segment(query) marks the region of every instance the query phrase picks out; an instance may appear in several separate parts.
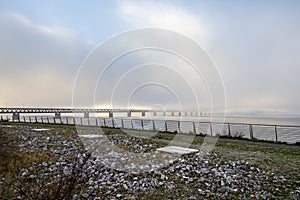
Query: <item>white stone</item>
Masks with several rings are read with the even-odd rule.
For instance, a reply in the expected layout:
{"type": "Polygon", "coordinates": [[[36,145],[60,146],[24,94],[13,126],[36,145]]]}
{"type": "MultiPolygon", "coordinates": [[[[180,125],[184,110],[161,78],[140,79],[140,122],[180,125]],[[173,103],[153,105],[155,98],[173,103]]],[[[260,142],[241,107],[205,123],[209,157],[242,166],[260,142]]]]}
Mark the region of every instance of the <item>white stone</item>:
{"type": "Polygon", "coordinates": [[[167,147],[158,148],[157,151],[168,153],[183,154],[189,154],[198,152],[198,150],[196,149],[182,147],[176,146],[165,146],[167,147]]]}
{"type": "Polygon", "coordinates": [[[103,136],[101,135],[91,134],[87,134],[85,135],[79,135],[79,137],[91,139],[94,138],[99,138],[103,136]]]}
{"type": "Polygon", "coordinates": [[[36,129],[32,129],[32,131],[47,131],[51,129],[43,128],[34,128],[36,129]]]}
{"type": "Polygon", "coordinates": [[[42,166],[45,167],[49,166],[48,165],[48,163],[46,162],[42,162],[42,166]]]}

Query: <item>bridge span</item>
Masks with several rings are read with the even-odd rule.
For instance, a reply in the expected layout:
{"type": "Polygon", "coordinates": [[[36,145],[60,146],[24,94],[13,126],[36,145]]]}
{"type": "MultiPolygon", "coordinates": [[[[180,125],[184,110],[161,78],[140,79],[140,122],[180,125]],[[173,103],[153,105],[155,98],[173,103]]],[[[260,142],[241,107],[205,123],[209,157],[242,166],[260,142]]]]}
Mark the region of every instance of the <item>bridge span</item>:
{"type": "Polygon", "coordinates": [[[78,113],[82,113],[84,118],[89,118],[89,114],[92,113],[108,113],[108,117],[113,117],[115,112],[116,113],[127,113],[127,117],[131,117],[132,112],[133,113],[141,113],[141,116],[146,116],[146,113],[149,113],[154,116],[159,116],[157,115],[166,116],[182,116],[180,115],[189,116],[202,116],[202,113],[197,112],[185,111],[169,111],[142,109],[106,109],[100,108],[102,109],[93,108],[95,109],[89,108],[23,108],[14,107],[10,108],[0,108],[0,114],[12,114],[12,119],[16,120],[20,119],[20,114],[54,114],[55,118],[60,118],[63,113],[67,114],[78,113]]]}

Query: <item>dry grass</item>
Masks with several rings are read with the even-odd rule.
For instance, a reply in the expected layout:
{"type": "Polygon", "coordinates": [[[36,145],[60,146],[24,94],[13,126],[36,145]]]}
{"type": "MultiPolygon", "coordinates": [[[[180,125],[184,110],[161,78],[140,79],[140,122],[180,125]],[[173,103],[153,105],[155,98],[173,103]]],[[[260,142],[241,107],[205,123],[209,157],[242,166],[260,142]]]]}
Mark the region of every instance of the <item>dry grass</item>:
{"type": "Polygon", "coordinates": [[[12,173],[16,173],[16,169],[23,167],[27,167],[33,163],[31,162],[40,162],[47,161],[50,159],[49,155],[45,152],[41,151],[41,150],[31,154],[22,152],[19,152],[19,148],[18,147],[20,140],[19,136],[18,135],[14,129],[14,131],[6,129],[0,129],[0,161],[1,159],[0,166],[0,170],[1,178],[8,175],[12,173]]]}
{"type": "MultiPolygon", "coordinates": [[[[58,169],[51,177],[44,178],[40,178],[38,183],[35,178],[30,178],[30,175],[37,177],[46,172],[40,169],[38,163],[48,162],[56,162],[59,158],[48,152],[50,151],[37,150],[32,153],[24,152],[19,151],[19,145],[22,144],[22,139],[16,128],[2,128],[1,126],[0,131],[0,187],[0,198],[6,198],[13,199],[17,198],[34,200],[35,199],[71,199],[71,195],[74,190],[80,191],[80,190],[84,189],[84,185],[87,177],[83,176],[82,170],[88,159],[88,155],[85,159],[83,163],[79,161],[76,151],[69,159],[69,162],[72,163],[71,174],[65,175],[58,179],[54,176],[58,174],[63,174],[62,169],[58,169]],[[24,168],[32,168],[28,171],[26,176],[20,176],[20,169],[24,168]],[[77,187],[82,185],[82,189],[77,187]],[[36,163],[35,167],[31,164],[36,163]]],[[[58,132],[66,138],[74,136],[75,131],[71,129],[56,129],[55,131],[51,131],[48,133],[54,135],[58,132]]]]}

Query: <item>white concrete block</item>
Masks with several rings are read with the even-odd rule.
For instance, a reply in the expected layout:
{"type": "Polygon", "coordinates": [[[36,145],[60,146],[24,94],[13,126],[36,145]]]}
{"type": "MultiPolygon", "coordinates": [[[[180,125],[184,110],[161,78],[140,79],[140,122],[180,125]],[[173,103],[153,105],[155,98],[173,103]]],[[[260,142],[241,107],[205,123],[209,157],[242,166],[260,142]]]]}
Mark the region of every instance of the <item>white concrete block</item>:
{"type": "Polygon", "coordinates": [[[79,137],[91,139],[94,138],[99,138],[104,136],[100,135],[92,134],[87,134],[85,135],[79,135],[79,137]]]}
{"type": "Polygon", "coordinates": [[[198,152],[200,150],[195,149],[182,147],[176,146],[165,146],[167,147],[158,148],[157,151],[169,153],[184,154],[189,154],[198,152]]]}
{"type": "Polygon", "coordinates": [[[35,128],[30,130],[35,131],[47,131],[51,129],[43,128],[35,128]]]}

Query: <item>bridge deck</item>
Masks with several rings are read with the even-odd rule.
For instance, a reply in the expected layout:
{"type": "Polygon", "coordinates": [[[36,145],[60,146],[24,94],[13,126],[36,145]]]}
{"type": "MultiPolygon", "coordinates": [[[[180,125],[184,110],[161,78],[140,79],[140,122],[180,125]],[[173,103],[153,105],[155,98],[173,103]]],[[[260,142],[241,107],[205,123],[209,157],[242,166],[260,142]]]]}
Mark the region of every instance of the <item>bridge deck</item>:
{"type": "Polygon", "coordinates": [[[0,113],[4,114],[7,113],[82,113],[86,112],[93,113],[97,113],[116,112],[150,112],[150,110],[140,109],[99,109],[79,108],[0,108],[0,113]]]}

